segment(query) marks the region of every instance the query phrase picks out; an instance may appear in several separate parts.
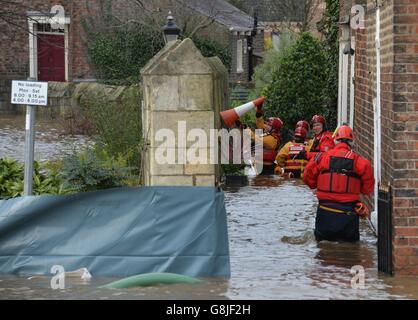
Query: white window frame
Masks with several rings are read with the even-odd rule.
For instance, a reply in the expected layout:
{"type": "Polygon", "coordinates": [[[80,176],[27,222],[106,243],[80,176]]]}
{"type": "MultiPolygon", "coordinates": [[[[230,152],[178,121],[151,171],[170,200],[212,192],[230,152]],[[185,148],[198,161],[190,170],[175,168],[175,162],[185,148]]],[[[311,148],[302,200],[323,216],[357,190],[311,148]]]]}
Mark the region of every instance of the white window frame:
{"type": "Polygon", "coordinates": [[[241,73],[244,72],[243,65],[243,46],[244,44],[242,39],[238,39],[237,42],[237,73],[241,73]]]}
{"type": "Polygon", "coordinates": [[[37,34],[51,34],[60,35],[64,36],[64,43],[65,47],[64,51],[65,55],[65,81],[68,81],[69,77],[69,25],[71,21],[70,17],[66,16],[64,20],[64,34],[57,33],[39,32],[38,33],[36,25],[39,23],[42,24],[46,24],[50,23],[50,16],[37,12],[27,12],[28,19],[29,37],[29,74],[31,78],[38,79],[37,38],[37,34]]]}
{"type": "MultiPolygon", "coordinates": [[[[355,104],[355,72],[356,54],[351,55],[351,60],[350,81],[350,110],[349,123],[351,128],[354,128],[354,124],[355,104]]],[[[354,51],[356,47],[356,45],[355,36],[354,36],[352,37],[351,38],[351,46],[354,51]]]]}

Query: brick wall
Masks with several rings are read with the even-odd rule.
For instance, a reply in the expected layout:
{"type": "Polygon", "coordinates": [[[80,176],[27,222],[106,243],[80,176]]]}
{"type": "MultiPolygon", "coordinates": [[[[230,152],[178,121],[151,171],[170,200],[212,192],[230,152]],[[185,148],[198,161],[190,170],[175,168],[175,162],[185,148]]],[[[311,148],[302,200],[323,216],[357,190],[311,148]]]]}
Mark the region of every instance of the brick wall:
{"type": "Polygon", "coordinates": [[[84,29],[82,23],[83,19],[89,18],[93,18],[98,15],[97,0],[87,2],[84,0],[71,1],[70,9],[71,15],[71,21],[69,33],[69,44],[70,48],[69,53],[69,80],[73,81],[95,79],[95,75],[90,63],[85,43],[87,41],[84,29]]]}
{"type": "Polygon", "coordinates": [[[26,11],[33,11],[35,10],[49,12],[52,1],[35,0],[31,1],[25,0],[14,3],[6,2],[1,4],[1,12],[7,13],[6,19],[11,22],[9,23],[0,18],[0,113],[8,112],[12,112],[16,109],[10,103],[11,79],[26,79],[29,75],[29,40],[28,25],[26,15],[26,11]]]}
{"type": "Polygon", "coordinates": [[[0,20],[0,78],[5,79],[23,79],[28,77],[29,73],[29,34],[27,31],[27,24],[26,11],[38,11],[48,13],[54,4],[61,4],[64,8],[66,13],[70,15],[71,19],[69,34],[69,74],[70,80],[74,78],[94,78],[94,74],[89,65],[83,43],[85,41],[83,29],[80,23],[83,17],[90,13],[87,8],[94,7],[97,0],[93,1],[77,0],[73,1],[65,0],[23,0],[16,5],[16,3],[8,3],[2,4],[2,11],[10,11],[16,14],[13,18],[12,24],[0,20]]]}
{"type": "MultiPolygon", "coordinates": [[[[26,11],[37,11],[45,13],[49,13],[51,8],[54,4],[59,4],[63,6],[66,13],[70,16],[71,22],[69,26],[68,43],[69,41],[68,60],[68,73],[69,81],[87,80],[91,80],[95,79],[95,75],[89,60],[85,45],[86,39],[82,22],[85,18],[90,18],[100,24],[100,11],[98,5],[98,0],[89,1],[85,0],[24,0],[19,2],[2,4],[2,12],[10,12],[14,13],[12,24],[4,21],[0,19],[0,84],[2,87],[0,90],[0,110],[9,112],[14,110],[9,103],[10,97],[10,83],[12,79],[26,79],[29,75],[29,37],[26,11]]],[[[126,0],[121,4],[119,4],[119,9],[123,9],[123,4],[128,7],[126,0]]]]}
{"type": "MultiPolygon", "coordinates": [[[[381,3],[381,119],[382,135],[381,139],[382,153],[381,161],[382,165],[382,185],[391,185],[393,192],[393,224],[394,266],[396,274],[418,275],[418,88],[418,0],[386,0],[381,3]]],[[[354,126],[357,136],[362,138],[356,140],[356,148],[359,153],[369,159],[373,160],[373,141],[374,137],[373,114],[373,100],[376,95],[375,89],[376,85],[375,18],[375,1],[367,0],[366,29],[355,31],[356,42],[355,89],[355,117],[354,126]]],[[[341,1],[341,13],[347,13],[352,4],[352,1],[341,1]]]]}
{"type": "Polygon", "coordinates": [[[418,0],[394,0],[393,10],[394,14],[393,20],[394,24],[394,57],[393,80],[393,122],[392,126],[393,136],[392,144],[398,146],[393,152],[394,224],[395,224],[394,239],[395,267],[398,273],[418,275],[418,138],[418,0]]]}
{"type": "MultiPolygon", "coordinates": [[[[13,20],[19,27],[0,21],[0,77],[8,87],[10,79],[26,79],[29,74],[29,34],[25,29],[27,25],[26,11],[34,11],[49,12],[52,5],[57,4],[63,5],[66,13],[70,15],[71,21],[69,26],[68,75],[69,81],[94,80],[95,75],[87,54],[85,42],[87,41],[82,23],[86,18],[91,19],[100,26],[101,14],[98,0],[89,1],[85,0],[22,0],[19,5],[4,3],[2,10],[18,13],[18,17],[13,20]]],[[[231,39],[228,28],[217,23],[214,23],[207,28],[200,31],[199,35],[206,37],[225,47],[229,47],[233,55],[233,62],[236,58],[236,38],[231,39]]],[[[137,19],[141,16],[139,7],[126,0],[113,0],[113,13],[120,18],[121,23],[130,19],[137,19]]],[[[243,51],[243,73],[236,73],[236,60],[231,70],[231,82],[247,82],[248,76],[248,54],[243,51]]],[[[7,103],[8,97],[0,95],[0,108],[4,109],[8,108],[7,103]]],[[[190,15],[183,12],[182,15],[198,20],[204,19],[194,12],[190,15]]],[[[262,51],[263,39],[256,41],[256,45],[261,47],[256,51],[262,51]]],[[[160,8],[161,15],[166,15],[165,11],[160,8]]],[[[180,21],[182,16],[179,10],[178,14],[180,21]]]]}

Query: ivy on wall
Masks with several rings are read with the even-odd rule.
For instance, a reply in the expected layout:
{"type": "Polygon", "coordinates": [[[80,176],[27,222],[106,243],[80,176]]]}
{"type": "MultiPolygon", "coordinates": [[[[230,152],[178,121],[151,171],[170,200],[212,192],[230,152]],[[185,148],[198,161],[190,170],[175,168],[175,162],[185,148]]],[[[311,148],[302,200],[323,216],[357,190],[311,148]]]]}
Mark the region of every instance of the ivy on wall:
{"type": "MultiPolygon", "coordinates": [[[[84,43],[91,63],[95,70],[98,79],[103,83],[121,85],[129,85],[138,83],[140,79],[140,71],[152,57],[158,53],[164,46],[164,40],[162,31],[153,24],[148,23],[144,17],[139,17],[135,20],[129,23],[122,23],[114,14],[112,10],[113,7],[112,0],[99,0],[99,13],[96,19],[91,14],[82,19],[82,24],[86,35],[84,43]]],[[[197,35],[193,35],[192,39],[196,46],[201,52],[204,57],[209,57],[218,56],[225,66],[229,69],[231,65],[232,57],[230,50],[219,44],[206,38],[197,35]]],[[[180,34],[180,39],[185,38],[187,35],[180,34]]],[[[162,20],[159,25],[164,25],[166,22],[162,20]]]]}
{"type": "Polygon", "coordinates": [[[106,83],[119,84],[130,84],[139,82],[141,68],[165,45],[161,34],[149,28],[143,27],[133,29],[123,29],[111,32],[98,32],[90,33],[90,39],[87,46],[89,56],[99,79],[106,83]]]}
{"type": "Polygon", "coordinates": [[[327,99],[326,103],[329,109],[336,111],[329,114],[330,117],[329,122],[336,125],[337,121],[338,95],[338,73],[339,51],[339,20],[340,0],[325,0],[326,4],[326,10],[323,17],[317,26],[318,30],[324,35],[323,45],[326,53],[327,83],[326,95],[327,99]]]}

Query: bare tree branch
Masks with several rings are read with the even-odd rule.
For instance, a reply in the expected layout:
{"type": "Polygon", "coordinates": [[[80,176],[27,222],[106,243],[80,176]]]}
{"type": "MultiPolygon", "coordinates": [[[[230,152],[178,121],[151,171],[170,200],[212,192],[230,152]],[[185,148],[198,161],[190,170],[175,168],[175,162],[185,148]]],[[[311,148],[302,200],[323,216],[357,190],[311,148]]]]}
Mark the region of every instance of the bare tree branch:
{"type": "MultiPolygon", "coordinates": [[[[64,46],[61,46],[55,43],[50,42],[42,37],[37,33],[32,32],[27,26],[26,20],[36,23],[38,23],[38,20],[30,16],[26,15],[26,11],[35,11],[39,12],[39,11],[34,8],[29,7],[17,2],[10,1],[0,0],[0,4],[8,4],[19,5],[23,13],[16,12],[16,8],[14,11],[6,10],[4,6],[0,8],[0,19],[9,25],[14,27],[20,30],[22,30],[26,33],[31,35],[37,38],[37,39],[54,47],[60,48],[64,48],[64,46]],[[15,21],[18,19],[25,22],[23,25],[15,21]]],[[[40,12],[41,13],[49,17],[50,13],[51,12],[40,12]]]]}

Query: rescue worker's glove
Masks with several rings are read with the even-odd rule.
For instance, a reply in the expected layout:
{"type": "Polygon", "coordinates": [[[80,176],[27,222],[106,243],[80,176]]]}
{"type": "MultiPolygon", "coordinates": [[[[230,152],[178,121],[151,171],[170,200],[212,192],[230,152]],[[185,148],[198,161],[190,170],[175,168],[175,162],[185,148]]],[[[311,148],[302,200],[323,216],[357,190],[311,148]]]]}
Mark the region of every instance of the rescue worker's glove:
{"type": "Polygon", "coordinates": [[[285,171],[282,175],[282,177],[290,179],[294,177],[294,174],[291,172],[289,172],[285,173],[285,171]]]}
{"type": "Polygon", "coordinates": [[[258,105],[256,107],[256,113],[262,113],[263,112],[262,109],[262,104],[258,105]]]}
{"type": "Polygon", "coordinates": [[[303,150],[299,152],[299,154],[294,158],[297,159],[305,159],[306,161],[307,157],[307,153],[306,150],[303,150]]]}
{"type": "Polygon", "coordinates": [[[367,219],[369,216],[370,212],[368,208],[364,203],[360,202],[357,202],[354,208],[354,212],[362,219],[367,219]]]}
{"type": "Polygon", "coordinates": [[[256,106],[256,118],[259,118],[263,116],[262,105],[258,105],[260,106],[256,106]]]}
{"type": "Polygon", "coordinates": [[[274,170],[274,173],[278,175],[283,175],[284,170],[278,165],[277,164],[274,170]]]}
{"type": "Polygon", "coordinates": [[[237,128],[239,128],[241,130],[247,129],[247,125],[242,123],[241,122],[240,120],[236,120],[235,124],[237,128]]]}

